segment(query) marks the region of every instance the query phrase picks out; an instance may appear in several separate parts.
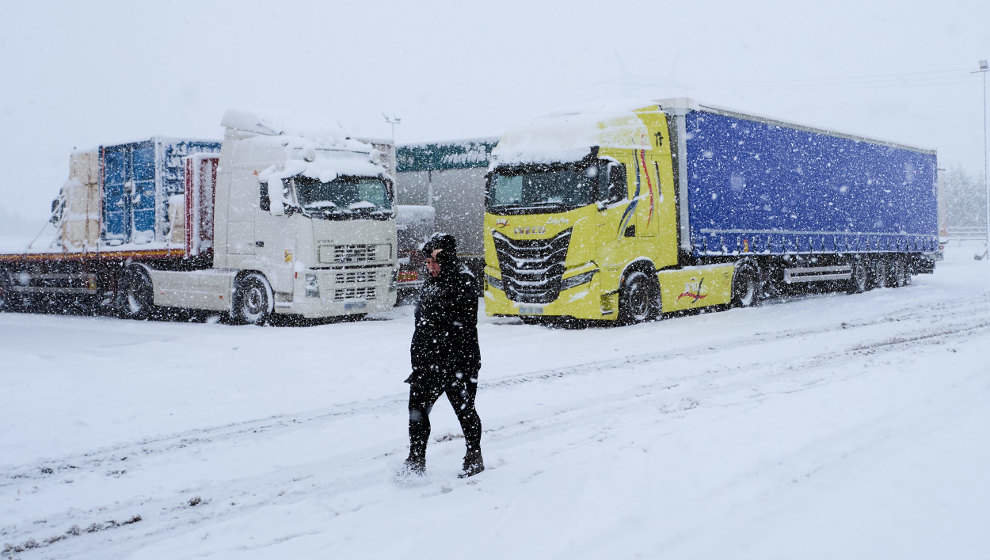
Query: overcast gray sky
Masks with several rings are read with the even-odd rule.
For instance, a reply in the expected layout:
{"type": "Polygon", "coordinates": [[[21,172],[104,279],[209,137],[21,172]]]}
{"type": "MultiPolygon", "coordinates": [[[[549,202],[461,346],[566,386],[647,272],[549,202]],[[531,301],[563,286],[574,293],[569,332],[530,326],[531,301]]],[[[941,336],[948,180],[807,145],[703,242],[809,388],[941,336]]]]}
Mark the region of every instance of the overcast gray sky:
{"type": "Polygon", "coordinates": [[[69,151],[160,135],[221,138],[220,118],[227,107],[250,110],[305,129],[338,122],[356,134],[387,138],[391,132],[381,112],[399,114],[398,143],[489,136],[544,113],[611,100],[691,96],[702,102],[937,149],[941,168],[960,166],[983,178],[983,81],[975,72],[979,59],[990,58],[990,1],[867,0],[820,2],[661,2],[418,1],[296,2],[281,0],[119,2],[91,0],[83,2],[17,2],[4,5],[4,30],[0,37],[0,138],[4,168],[0,221],[9,225],[44,224],[50,201],[67,176],[69,151]]]}

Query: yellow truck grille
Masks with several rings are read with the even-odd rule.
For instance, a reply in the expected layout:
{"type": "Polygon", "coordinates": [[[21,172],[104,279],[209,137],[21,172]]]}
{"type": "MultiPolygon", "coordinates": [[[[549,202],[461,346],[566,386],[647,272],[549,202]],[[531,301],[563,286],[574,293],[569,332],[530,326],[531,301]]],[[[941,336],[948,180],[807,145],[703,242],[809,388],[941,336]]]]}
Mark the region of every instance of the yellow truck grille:
{"type": "Polygon", "coordinates": [[[522,240],[511,239],[498,232],[493,232],[493,239],[502,277],[502,281],[505,292],[510,300],[523,303],[549,303],[558,298],[572,229],[568,229],[550,239],[522,240]]]}

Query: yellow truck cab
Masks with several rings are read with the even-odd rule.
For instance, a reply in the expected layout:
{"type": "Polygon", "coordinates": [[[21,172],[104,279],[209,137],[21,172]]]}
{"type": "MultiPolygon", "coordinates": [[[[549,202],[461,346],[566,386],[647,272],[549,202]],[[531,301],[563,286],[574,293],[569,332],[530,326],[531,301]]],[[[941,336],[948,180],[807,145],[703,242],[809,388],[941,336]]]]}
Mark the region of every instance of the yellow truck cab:
{"type": "Polygon", "coordinates": [[[485,305],[489,315],[553,316],[633,322],[653,318],[660,312],[730,302],[732,264],[689,269],[659,281],[656,272],[679,265],[673,160],[667,117],[656,104],[636,110],[614,114],[569,114],[542,119],[526,129],[507,133],[495,148],[487,184],[485,227],[486,282],[485,305]]]}

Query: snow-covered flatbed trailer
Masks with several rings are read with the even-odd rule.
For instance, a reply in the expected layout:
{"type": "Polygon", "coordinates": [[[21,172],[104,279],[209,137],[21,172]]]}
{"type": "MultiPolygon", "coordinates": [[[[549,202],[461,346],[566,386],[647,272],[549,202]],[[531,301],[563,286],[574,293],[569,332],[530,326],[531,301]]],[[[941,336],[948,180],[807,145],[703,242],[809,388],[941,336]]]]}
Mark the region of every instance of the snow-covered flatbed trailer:
{"type": "Polygon", "coordinates": [[[395,301],[396,241],[391,174],[387,166],[390,157],[366,142],[339,135],[313,137],[285,134],[252,115],[230,111],[224,117],[224,143],[159,139],[74,153],[70,161],[70,177],[54,207],[58,232],[52,250],[0,254],[0,308],[29,309],[40,302],[107,307],[127,317],[145,318],[159,307],[226,312],[238,323],[263,323],[273,314],[318,318],[347,315],[356,316],[393,307],[395,301]]]}
{"type": "MultiPolygon", "coordinates": [[[[75,152],[70,157],[70,174],[53,205],[54,238],[47,249],[0,253],[0,303],[4,308],[30,310],[40,304],[52,304],[83,308],[111,307],[131,316],[125,288],[127,267],[138,265],[158,270],[192,270],[209,268],[212,264],[212,245],[198,241],[191,251],[192,239],[185,239],[186,224],[190,222],[190,214],[203,205],[188,203],[196,191],[188,185],[196,177],[191,173],[193,162],[209,166],[211,187],[215,181],[220,141],[154,137],[147,140],[100,147],[93,150],[75,152]]],[[[207,211],[212,212],[212,190],[207,211]]],[[[205,236],[212,238],[212,227],[205,236]]]]}

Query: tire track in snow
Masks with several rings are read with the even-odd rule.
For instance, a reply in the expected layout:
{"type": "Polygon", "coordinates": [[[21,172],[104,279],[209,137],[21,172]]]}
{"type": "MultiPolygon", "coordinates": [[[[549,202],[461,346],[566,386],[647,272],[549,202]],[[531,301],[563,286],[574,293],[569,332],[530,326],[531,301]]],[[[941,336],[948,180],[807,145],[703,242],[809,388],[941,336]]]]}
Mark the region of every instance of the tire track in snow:
{"type": "MultiPolygon", "coordinates": [[[[0,471],[0,492],[11,486],[55,479],[53,475],[70,473],[77,476],[84,472],[104,471],[107,476],[112,476],[124,469],[132,470],[141,458],[243,437],[251,438],[280,431],[297,429],[304,425],[330,422],[339,418],[387,410],[406,403],[407,394],[403,392],[375,398],[344,403],[336,406],[307,413],[291,413],[203,428],[197,428],[173,434],[150,437],[56,458],[41,460],[0,471]]],[[[759,331],[751,335],[743,335],[712,343],[704,343],[672,350],[639,353],[620,357],[531,371],[481,382],[481,390],[506,388],[518,385],[593,374],[603,370],[614,370],[705,354],[709,356],[743,347],[821,335],[844,330],[864,328],[889,323],[933,318],[932,311],[942,312],[933,316],[940,319],[972,313],[972,302],[956,302],[936,301],[920,308],[916,305],[906,306],[895,313],[874,319],[845,322],[802,329],[784,329],[773,331],[759,331]]]]}
{"type": "MultiPolygon", "coordinates": [[[[785,372],[810,372],[825,365],[833,368],[838,362],[896,352],[904,348],[935,344],[976,335],[990,327],[988,317],[974,316],[971,312],[939,316],[939,323],[962,316],[971,319],[939,327],[925,326],[891,336],[889,331],[840,349],[784,360],[772,357],[747,363],[712,367],[671,378],[662,377],[609,396],[607,400],[587,397],[562,408],[538,410],[539,414],[508,424],[486,428],[486,437],[502,442],[545,437],[547,433],[570,430],[578,417],[616,413],[648,401],[656,401],[658,393],[671,395],[659,414],[687,413],[706,404],[695,399],[695,393],[709,391],[702,397],[724,396],[752,389],[752,385],[773,381],[785,372]],[[770,371],[754,379],[750,372],[770,371]]],[[[125,535],[91,536],[88,540],[113,538],[115,546],[201,524],[207,521],[241,515],[276,504],[304,499],[314,493],[332,496],[382,482],[379,472],[365,467],[330,480],[314,480],[303,465],[290,473],[267,474],[236,481],[221,481],[182,491],[211,496],[209,503],[194,508],[179,506],[181,499],[172,492],[165,496],[135,499],[85,510],[71,509],[47,519],[46,527],[141,512],[147,522],[140,527],[129,528],[125,535]],[[165,512],[155,518],[144,512],[165,512]]],[[[214,436],[190,439],[188,432],[176,437],[158,438],[160,452],[244,436],[252,439],[281,428],[300,428],[309,423],[404,405],[404,395],[359,402],[345,409],[302,416],[268,418],[199,431],[214,436]]],[[[482,384],[489,389],[510,389],[525,383],[556,380],[610,370],[632,371],[640,377],[647,375],[635,369],[660,361],[692,357],[704,344],[695,348],[642,354],[625,358],[589,362],[572,367],[528,372],[482,384]]],[[[720,344],[715,352],[729,352],[754,343],[778,343],[844,329],[874,326],[891,319],[887,319],[796,331],[782,331],[739,337],[730,345],[720,344]]],[[[47,536],[34,520],[0,531],[6,541],[22,542],[47,536]]],[[[808,375],[802,375],[789,386],[771,393],[784,393],[814,388],[806,383],[808,375]]],[[[766,396],[766,392],[743,395],[737,402],[722,405],[742,404],[766,396]]],[[[359,465],[376,464],[363,457],[347,457],[359,465]]],[[[460,439],[443,436],[436,438],[442,442],[460,439]]],[[[148,445],[144,439],[135,446],[148,445]]]]}

